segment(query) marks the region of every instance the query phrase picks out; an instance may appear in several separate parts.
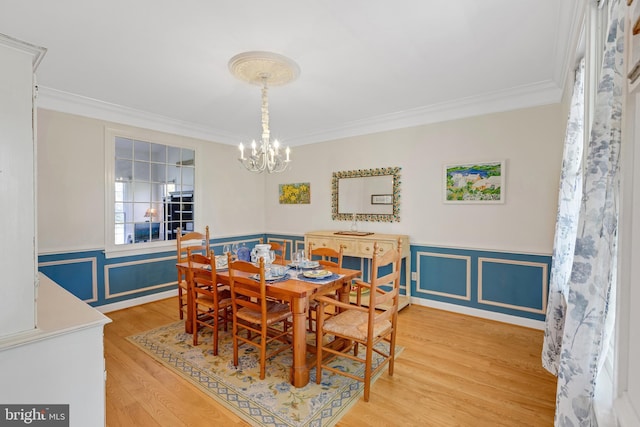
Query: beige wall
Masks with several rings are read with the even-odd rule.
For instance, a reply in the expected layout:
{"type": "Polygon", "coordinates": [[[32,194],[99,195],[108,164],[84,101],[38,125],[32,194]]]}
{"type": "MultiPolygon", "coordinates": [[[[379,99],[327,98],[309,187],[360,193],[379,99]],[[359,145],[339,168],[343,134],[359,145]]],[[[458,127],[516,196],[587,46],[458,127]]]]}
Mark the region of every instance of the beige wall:
{"type": "MultiPolygon", "coordinates": [[[[104,225],[105,209],[105,158],[104,139],[105,127],[140,131],[141,136],[179,145],[186,143],[196,148],[196,195],[199,206],[196,216],[197,227],[206,225],[210,226],[212,238],[228,235],[264,232],[265,227],[263,211],[264,178],[259,175],[249,174],[233,159],[238,155],[235,147],[195,139],[155,132],[54,111],[38,109],[38,240],[40,253],[101,249],[105,247],[104,225]]],[[[176,246],[169,243],[171,250],[176,246]]]]}
{"type": "MultiPolygon", "coordinates": [[[[178,142],[186,140],[197,147],[197,165],[200,208],[196,223],[210,225],[213,237],[262,232],[300,234],[313,229],[346,229],[349,224],[331,220],[331,175],[334,171],[393,166],[402,166],[401,223],[361,223],[359,228],[373,231],[408,234],[412,242],[432,245],[551,254],[565,118],[561,106],[557,104],[386,132],[309,145],[294,147],[292,168],[283,174],[257,175],[244,171],[236,160],[237,147],[146,131],[142,133],[178,142]],[[442,168],[445,163],[456,162],[492,161],[506,159],[506,203],[499,205],[452,205],[442,203],[442,168]],[[310,181],[312,188],[311,205],[278,205],[278,184],[310,181]]],[[[130,128],[98,120],[45,110],[39,110],[38,128],[39,242],[40,253],[104,248],[104,126],[130,128]]]]}
{"type": "Polygon", "coordinates": [[[402,166],[400,223],[359,223],[360,230],[408,234],[412,242],[433,245],[550,254],[552,250],[564,132],[566,117],[560,104],[545,106],[499,113],[298,147],[294,147],[292,170],[284,174],[268,176],[266,189],[267,231],[273,233],[300,233],[312,229],[347,229],[350,223],[331,220],[331,174],[335,171],[394,166],[402,166]],[[492,161],[506,159],[506,203],[499,205],[443,204],[443,165],[452,162],[492,161]],[[311,205],[279,205],[277,198],[279,183],[311,182],[311,205]]]}

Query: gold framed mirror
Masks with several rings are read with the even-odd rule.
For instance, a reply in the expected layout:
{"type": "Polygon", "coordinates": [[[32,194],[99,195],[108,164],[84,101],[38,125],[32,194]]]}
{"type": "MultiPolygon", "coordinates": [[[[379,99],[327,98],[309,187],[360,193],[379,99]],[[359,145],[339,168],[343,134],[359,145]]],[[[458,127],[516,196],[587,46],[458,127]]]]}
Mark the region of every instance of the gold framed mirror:
{"type": "Polygon", "coordinates": [[[365,169],[336,172],[332,173],[332,220],[353,220],[355,215],[355,221],[392,222],[400,222],[400,167],[386,167],[388,168],[365,169]]]}

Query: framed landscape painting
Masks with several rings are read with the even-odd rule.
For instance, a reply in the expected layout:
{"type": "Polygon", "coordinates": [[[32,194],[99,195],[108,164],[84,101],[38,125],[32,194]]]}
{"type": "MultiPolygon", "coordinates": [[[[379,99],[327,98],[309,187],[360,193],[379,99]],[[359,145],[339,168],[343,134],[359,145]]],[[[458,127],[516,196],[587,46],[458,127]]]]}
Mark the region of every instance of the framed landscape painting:
{"type": "Polygon", "coordinates": [[[504,203],[505,189],[505,160],[500,161],[459,164],[450,164],[444,166],[444,203],[504,203]]]}

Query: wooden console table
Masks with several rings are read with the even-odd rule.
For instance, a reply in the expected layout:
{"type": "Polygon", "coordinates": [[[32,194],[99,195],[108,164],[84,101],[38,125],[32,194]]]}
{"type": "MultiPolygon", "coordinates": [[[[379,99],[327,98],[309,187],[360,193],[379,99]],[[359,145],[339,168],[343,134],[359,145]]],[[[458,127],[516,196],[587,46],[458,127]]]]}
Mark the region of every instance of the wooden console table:
{"type": "Polygon", "coordinates": [[[384,234],[376,233],[353,233],[341,231],[316,231],[305,233],[305,248],[308,253],[309,245],[316,247],[328,247],[337,250],[342,246],[343,250],[343,255],[359,258],[371,259],[373,254],[373,248],[374,242],[378,243],[379,251],[383,253],[389,250],[396,250],[398,241],[400,238],[402,242],[401,254],[405,262],[405,283],[401,285],[401,289],[404,289],[405,294],[400,296],[399,303],[400,309],[410,304],[411,291],[411,262],[409,236],[405,235],[384,234]]]}

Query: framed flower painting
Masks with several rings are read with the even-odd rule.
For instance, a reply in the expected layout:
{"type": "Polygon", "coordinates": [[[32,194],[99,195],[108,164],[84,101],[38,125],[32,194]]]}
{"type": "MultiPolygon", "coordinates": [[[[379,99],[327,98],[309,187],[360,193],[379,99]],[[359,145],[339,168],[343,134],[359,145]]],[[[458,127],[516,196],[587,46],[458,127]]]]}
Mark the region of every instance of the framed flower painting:
{"type": "Polygon", "coordinates": [[[310,183],[295,183],[291,184],[279,184],[279,204],[310,204],[310,183]]]}

